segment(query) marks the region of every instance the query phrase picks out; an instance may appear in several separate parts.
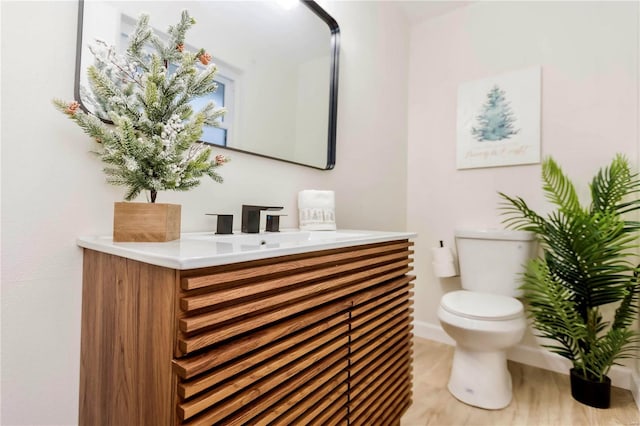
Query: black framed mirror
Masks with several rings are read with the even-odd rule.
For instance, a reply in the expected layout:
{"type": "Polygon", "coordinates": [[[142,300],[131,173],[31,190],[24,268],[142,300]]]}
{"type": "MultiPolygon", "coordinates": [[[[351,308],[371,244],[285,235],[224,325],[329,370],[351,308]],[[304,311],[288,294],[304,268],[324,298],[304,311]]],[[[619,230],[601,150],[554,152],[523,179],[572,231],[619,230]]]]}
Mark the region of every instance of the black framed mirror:
{"type": "Polygon", "coordinates": [[[218,88],[213,100],[228,111],[220,128],[206,128],[201,141],[232,150],[324,170],[332,169],[335,164],[338,79],[339,38],[340,31],[337,22],[315,2],[307,0],[235,1],[206,0],[173,2],[157,1],[79,0],[77,60],[76,67],[75,97],[85,110],[95,112],[85,89],[87,85],[86,69],[94,61],[88,47],[98,38],[122,52],[139,15],[144,12],[150,16],[150,24],[160,35],[177,22],[182,10],[187,9],[197,22],[189,32],[185,47],[195,50],[203,47],[211,53],[218,68],[218,88]]]}

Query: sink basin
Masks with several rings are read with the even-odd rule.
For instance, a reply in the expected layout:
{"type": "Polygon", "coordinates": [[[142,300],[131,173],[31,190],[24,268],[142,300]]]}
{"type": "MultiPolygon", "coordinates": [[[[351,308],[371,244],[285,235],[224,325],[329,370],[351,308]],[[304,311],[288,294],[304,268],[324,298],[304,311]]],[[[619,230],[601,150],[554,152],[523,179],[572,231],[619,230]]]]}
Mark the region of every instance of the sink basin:
{"type": "Polygon", "coordinates": [[[217,243],[227,243],[245,245],[267,245],[305,241],[310,240],[310,233],[302,231],[293,231],[289,232],[268,233],[248,234],[218,235],[209,236],[210,240],[217,243]]]}
{"type": "Polygon", "coordinates": [[[293,245],[307,242],[342,241],[346,239],[354,239],[363,238],[371,234],[369,232],[335,231],[311,231],[289,230],[284,230],[276,233],[268,232],[253,234],[240,233],[228,235],[206,234],[183,235],[183,239],[189,239],[201,241],[208,241],[216,243],[237,245],[242,246],[262,246],[273,247],[281,244],[288,245],[293,245]]]}

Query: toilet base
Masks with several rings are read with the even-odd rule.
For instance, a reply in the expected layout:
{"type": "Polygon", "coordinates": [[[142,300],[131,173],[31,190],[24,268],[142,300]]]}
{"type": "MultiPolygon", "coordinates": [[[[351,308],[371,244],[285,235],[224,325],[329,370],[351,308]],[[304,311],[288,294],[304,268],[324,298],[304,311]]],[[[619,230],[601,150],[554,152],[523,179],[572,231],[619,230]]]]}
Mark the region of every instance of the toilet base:
{"type": "Polygon", "coordinates": [[[512,399],[512,380],[511,375],[507,368],[506,351],[477,351],[465,348],[457,345],[455,350],[448,388],[451,394],[463,403],[486,409],[501,409],[507,407],[512,399]]]}

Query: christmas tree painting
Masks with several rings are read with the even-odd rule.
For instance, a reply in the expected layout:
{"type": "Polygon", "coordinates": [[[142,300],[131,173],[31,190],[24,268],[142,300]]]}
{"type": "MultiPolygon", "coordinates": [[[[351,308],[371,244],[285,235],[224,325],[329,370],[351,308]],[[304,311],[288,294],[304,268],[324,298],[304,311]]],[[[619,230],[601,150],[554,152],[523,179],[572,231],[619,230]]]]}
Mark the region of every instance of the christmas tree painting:
{"type": "Polygon", "coordinates": [[[498,85],[494,85],[492,89],[487,94],[487,101],[482,105],[482,110],[477,119],[479,123],[479,127],[472,127],[471,132],[475,139],[480,142],[489,141],[499,141],[507,139],[521,131],[518,129],[514,129],[515,118],[512,110],[508,102],[505,97],[505,91],[501,89],[498,85]]]}

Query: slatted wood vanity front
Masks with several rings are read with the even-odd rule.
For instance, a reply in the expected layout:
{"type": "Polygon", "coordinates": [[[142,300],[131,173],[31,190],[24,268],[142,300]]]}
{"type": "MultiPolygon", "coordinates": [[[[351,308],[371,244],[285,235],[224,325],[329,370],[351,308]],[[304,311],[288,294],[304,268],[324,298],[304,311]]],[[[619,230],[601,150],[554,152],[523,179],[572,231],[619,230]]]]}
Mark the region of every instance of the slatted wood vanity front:
{"type": "Polygon", "coordinates": [[[264,425],[399,425],[401,416],[411,403],[412,357],[412,242],[407,239],[281,256],[183,271],[84,248],[80,405],[80,425],[264,425]]]}

